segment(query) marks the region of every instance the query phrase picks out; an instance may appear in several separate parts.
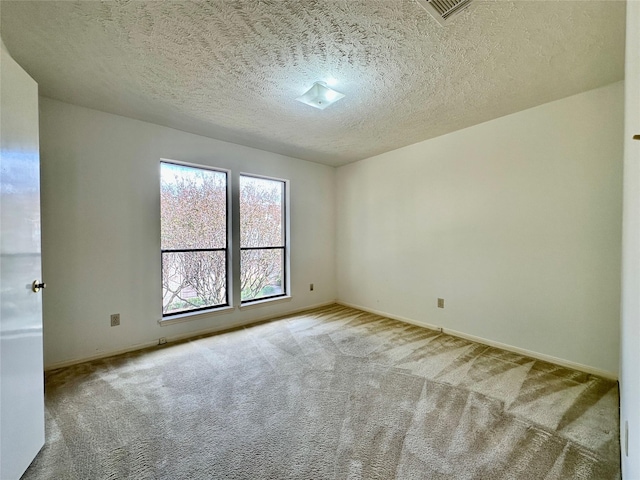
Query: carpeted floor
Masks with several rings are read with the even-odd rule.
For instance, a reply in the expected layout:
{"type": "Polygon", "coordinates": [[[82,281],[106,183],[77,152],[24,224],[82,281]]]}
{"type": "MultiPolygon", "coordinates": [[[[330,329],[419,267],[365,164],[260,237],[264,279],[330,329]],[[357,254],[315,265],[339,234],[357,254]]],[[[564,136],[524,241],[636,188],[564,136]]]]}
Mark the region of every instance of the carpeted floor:
{"type": "Polygon", "coordinates": [[[24,479],[412,479],[620,479],[619,458],[618,388],[615,382],[349,308],[334,305],[236,331],[78,365],[48,373],[46,380],[46,445],[26,473],[24,479]]]}

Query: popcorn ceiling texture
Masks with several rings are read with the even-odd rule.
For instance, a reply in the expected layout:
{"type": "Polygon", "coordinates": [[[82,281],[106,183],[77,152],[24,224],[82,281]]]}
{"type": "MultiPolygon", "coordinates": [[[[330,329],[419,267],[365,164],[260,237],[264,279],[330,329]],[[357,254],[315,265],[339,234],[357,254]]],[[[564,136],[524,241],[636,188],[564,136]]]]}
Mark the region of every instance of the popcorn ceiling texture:
{"type": "Polygon", "coordinates": [[[332,165],[344,164],[624,79],[624,1],[479,1],[443,28],[413,0],[331,0],[231,1],[215,0],[206,2],[130,1],[105,2],[1,1],[1,33],[7,48],[39,84],[41,94],[67,102],[291,156],[332,165]],[[322,112],[294,100],[316,81],[336,78],[335,88],[348,96],[322,112]]]}

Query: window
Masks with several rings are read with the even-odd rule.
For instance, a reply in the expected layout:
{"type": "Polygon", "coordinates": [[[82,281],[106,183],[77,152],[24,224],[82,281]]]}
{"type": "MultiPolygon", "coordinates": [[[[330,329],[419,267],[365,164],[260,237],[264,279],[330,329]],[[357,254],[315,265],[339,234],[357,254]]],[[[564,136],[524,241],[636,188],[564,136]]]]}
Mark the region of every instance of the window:
{"type": "Polygon", "coordinates": [[[243,305],[285,297],[290,294],[288,284],[287,194],[288,188],[287,181],[245,174],[235,174],[224,170],[162,160],[160,165],[162,305],[162,313],[168,322],[184,321],[187,317],[180,314],[217,310],[221,312],[231,310],[234,303],[243,305]],[[231,198],[239,208],[231,210],[231,198]],[[239,232],[239,238],[235,238],[231,232],[239,232]]]}
{"type": "Polygon", "coordinates": [[[228,290],[228,265],[227,172],[165,162],[161,162],[161,236],[163,316],[229,305],[228,290]]]}
{"type": "Polygon", "coordinates": [[[241,303],[278,297],[286,295],[286,224],[285,197],[286,185],[284,181],[245,175],[240,175],[240,265],[241,303]]]}

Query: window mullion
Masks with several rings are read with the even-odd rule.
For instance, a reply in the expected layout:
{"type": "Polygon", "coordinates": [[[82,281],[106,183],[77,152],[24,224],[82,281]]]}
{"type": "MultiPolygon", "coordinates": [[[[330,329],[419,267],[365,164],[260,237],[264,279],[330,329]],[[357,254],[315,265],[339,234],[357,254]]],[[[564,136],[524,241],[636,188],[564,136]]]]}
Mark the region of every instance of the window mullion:
{"type": "Polygon", "coordinates": [[[241,252],[240,243],[240,173],[230,172],[230,196],[229,203],[231,206],[231,211],[229,217],[229,226],[231,233],[229,240],[230,256],[230,276],[229,280],[232,287],[230,294],[230,299],[231,305],[240,305],[241,301],[241,288],[240,265],[241,252]]]}

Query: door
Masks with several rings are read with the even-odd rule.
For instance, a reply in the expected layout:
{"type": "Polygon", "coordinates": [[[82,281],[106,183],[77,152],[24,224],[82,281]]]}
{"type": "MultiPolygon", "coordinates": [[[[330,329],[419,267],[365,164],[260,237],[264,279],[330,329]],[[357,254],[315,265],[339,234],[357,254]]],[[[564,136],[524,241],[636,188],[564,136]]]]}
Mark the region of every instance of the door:
{"type": "Polygon", "coordinates": [[[622,281],[621,354],[620,397],[621,408],[620,417],[620,441],[622,453],[622,470],[623,478],[631,480],[640,478],[640,273],[640,142],[637,137],[640,133],[640,3],[631,1],[627,5],[625,81],[625,143],[623,223],[622,281]]]}
{"type": "Polygon", "coordinates": [[[44,443],[44,404],[43,381],[42,291],[34,292],[31,286],[34,280],[41,281],[39,158],[37,85],[9,55],[5,47],[1,44],[0,73],[0,480],[11,480],[20,478],[44,443]]]}

